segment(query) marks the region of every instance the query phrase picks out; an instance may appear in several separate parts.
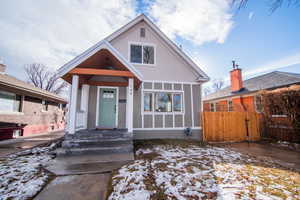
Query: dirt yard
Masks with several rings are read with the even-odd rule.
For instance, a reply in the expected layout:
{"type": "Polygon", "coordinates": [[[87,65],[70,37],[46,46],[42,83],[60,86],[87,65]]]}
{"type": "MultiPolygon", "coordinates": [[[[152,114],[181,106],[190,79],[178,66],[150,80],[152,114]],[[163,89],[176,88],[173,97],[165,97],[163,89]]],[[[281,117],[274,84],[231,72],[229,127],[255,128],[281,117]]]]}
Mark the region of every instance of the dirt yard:
{"type": "Polygon", "coordinates": [[[111,193],[108,199],[112,200],[121,199],[137,199],[141,200],[146,199],[200,199],[300,199],[300,174],[297,172],[277,164],[271,160],[258,158],[239,153],[226,148],[207,146],[191,145],[161,145],[143,146],[136,149],[136,160],[131,164],[124,166],[113,174],[111,193]]]}

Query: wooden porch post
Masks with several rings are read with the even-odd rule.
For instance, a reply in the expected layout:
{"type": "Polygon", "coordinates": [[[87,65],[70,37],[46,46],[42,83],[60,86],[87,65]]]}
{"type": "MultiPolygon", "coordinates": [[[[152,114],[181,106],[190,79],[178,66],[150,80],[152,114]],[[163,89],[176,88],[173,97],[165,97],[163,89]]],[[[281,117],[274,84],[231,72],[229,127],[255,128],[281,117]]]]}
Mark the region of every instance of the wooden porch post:
{"type": "Polygon", "coordinates": [[[132,133],[133,131],[133,104],[134,82],[133,78],[129,78],[127,90],[127,95],[126,112],[126,127],[128,130],[128,132],[132,133]]]}
{"type": "Polygon", "coordinates": [[[78,90],[79,76],[77,75],[73,75],[72,78],[71,94],[70,105],[70,109],[69,114],[70,112],[69,125],[69,134],[74,134],[76,130],[76,115],[77,97],[78,90]]]}

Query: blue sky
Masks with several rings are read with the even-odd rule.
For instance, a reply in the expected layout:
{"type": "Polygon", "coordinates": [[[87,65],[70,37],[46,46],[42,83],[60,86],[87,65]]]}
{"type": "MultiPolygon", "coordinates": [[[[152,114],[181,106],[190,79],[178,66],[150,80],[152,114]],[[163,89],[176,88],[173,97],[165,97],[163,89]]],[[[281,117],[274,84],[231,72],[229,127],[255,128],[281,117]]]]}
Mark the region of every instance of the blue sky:
{"type": "Polygon", "coordinates": [[[237,12],[230,7],[228,1],[220,0],[175,0],[171,1],[157,0],[138,1],[130,0],[114,0],[108,1],[104,4],[97,0],[88,1],[78,0],[52,1],[48,0],[43,1],[27,0],[2,0],[0,10],[0,57],[8,66],[8,73],[21,79],[25,80],[23,65],[35,62],[43,63],[55,70],[68,61],[83,51],[135,17],[142,12],[148,15],[164,32],[190,55],[212,79],[223,79],[228,80],[228,74],[231,68],[231,60],[235,59],[243,70],[244,79],[263,73],[278,70],[300,73],[300,7],[288,7],[284,5],[273,13],[270,13],[267,1],[258,1],[250,0],[247,7],[237,12]]]}

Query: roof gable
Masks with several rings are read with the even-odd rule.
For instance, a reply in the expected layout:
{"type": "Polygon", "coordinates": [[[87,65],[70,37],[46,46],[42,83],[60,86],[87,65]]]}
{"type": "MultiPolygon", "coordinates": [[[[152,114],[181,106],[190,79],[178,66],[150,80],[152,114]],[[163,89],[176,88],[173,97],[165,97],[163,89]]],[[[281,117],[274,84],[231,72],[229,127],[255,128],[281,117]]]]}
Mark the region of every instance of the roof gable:
{"type": "Polygon", "coordinates": [[[201,76],[198,80],[201,81],[208,81],[209,77],[202,71],[198,65],[194,63],[192,59],[188,56],[172,41],[151,21],[148,17],[143,14],[141,14],[133,20],[113,33],[104,39],[109,42],[113,41],[113,40],[127,31],[131,28],[139,23],[139,22],[144,21],[152,30],[153,31],[176,53],[185,61],[187,62],[187,64],[201,76]]]}
{"type": "Polygon", "coordinates": [[[88,58],[96,53],[101,49],[105,48],[112,52],[120,61],[128,67],[128,69],[134,73],[138,79],[143,80],[143,75],[129,62],[109,43],[111,41],[138,23],[142,21],[146,22],[161,38],[163,40],[181,57],[187,62],[189,66],[196,71],[199,75],[198,81],[208,81],[209,77],[193,62],[191,58],[190,58],[179,48],[163,33],[160,30],[150,19],[143,14],[142,14],[137,17],[107,37],[88,49],[84,52],[73,59],[61,67],[58,71],[58,76],[62,77],[71,70],[83,62],[88,58]]]}

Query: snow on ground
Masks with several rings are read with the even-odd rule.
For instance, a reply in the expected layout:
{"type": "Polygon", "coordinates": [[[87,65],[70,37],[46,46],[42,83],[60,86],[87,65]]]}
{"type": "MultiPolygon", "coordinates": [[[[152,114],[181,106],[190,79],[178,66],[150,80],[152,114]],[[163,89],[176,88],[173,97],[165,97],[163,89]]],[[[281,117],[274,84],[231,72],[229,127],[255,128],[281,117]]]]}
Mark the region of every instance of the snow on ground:
{"type": "Polygon", "coordinates": [[[186,148],[178,146],[157,145],[149,149],[140,149],[136,152],[137,158],[134,163],[124,166],[113,175],[112,182],[113,190],[109,198],[110,200],[123,199],[137,199],[141,200],[152,199],[255,199],[300,199],[300,174],[281,168],[271,161],[265,160],[258,160],[252,157],[235,152],[224,148],[208,147],[190,146],[186,148]]]}
{"type": "Polygon", "coordinates": [[[47,153],[54,149],[57,144],[53,142],[53,144],[47,147],[38,147],[13,154],[6,158],[0,158],[0,200],[13,199],[21,200],[30,199],[37,194],[47,182],[50,177],[50,174],[42,169],[42,163],[48,162],[52,157],[47,153]]]}

